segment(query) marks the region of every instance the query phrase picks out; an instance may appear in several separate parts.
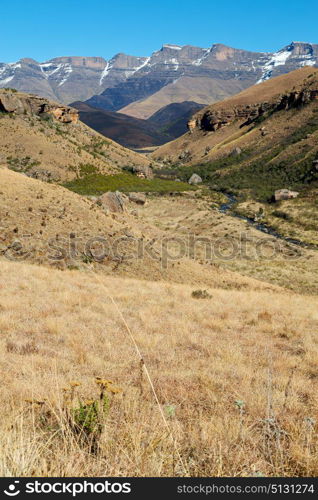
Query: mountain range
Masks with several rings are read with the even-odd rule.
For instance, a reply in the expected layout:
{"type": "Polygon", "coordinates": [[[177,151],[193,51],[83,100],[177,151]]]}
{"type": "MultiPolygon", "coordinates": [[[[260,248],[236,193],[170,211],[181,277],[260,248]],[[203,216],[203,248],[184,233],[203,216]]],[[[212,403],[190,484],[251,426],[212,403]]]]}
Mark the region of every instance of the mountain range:
{"type": "Polygon", "coordinates": [[[139,57],[122,54],[118,54],[109,60],[99,57],[59,57],[43,62],[38,62],[28,57],[12,63],[0,63],[0,87],[12,87],[22,91],[34,93],[64,103],[70,103],[76,101],[86,101],[89,105],[109,111],[116,111],[139,118],[147,119],[161,108],[175,102],[192,101],[201,104],[209,104],[235,94],[257,83],[304,66],[318,66],[318,45],[305,42],[294,42],[273,53],[254,52],[228,47],[222,44],[214,44],[208,48],[167,44],[147,57],[139,57]]]}

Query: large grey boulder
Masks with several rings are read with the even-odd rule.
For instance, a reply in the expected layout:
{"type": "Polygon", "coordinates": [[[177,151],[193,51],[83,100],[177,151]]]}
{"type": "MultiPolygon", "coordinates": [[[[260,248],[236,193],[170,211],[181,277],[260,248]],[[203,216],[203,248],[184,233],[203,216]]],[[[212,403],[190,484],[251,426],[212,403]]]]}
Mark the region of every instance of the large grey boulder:
{"type": "Polygon", "coordinates": [[[118,191],[114,192],[107,192],[102,195],[99,199],[101,204],[103,208],[110,212],[124,212],[125,210],[125,206],[127,201],[127,197],[118,191]]]}
{"type": "Polygon", "coordinates": [[[144,193],[140,193],[132,192],[128,194],[129,201],[130,201],[139,205],[145,205],[146,203],[146,196],[144,193]]]}
{"type": "Polygon", "coordinates": [[[231,156],[239,156],[242,152],[241,148],[237,147],[235,147],[231,152],[231,156]]]}
{"type": "Polygon", "coordinates": [[[274,194],[275,201],[280,201],[297,198],[299,194],[299,192],[288,190],[290,189],[279,189],[281,190],[276,190],[274,194]]]}
{"type": "Polygon", "coordinates": [[[198,174],[194,173],[190,178],[188,182],[191,185],[195,185],[199,184],[203,182],[201,177],[198,174]]]}

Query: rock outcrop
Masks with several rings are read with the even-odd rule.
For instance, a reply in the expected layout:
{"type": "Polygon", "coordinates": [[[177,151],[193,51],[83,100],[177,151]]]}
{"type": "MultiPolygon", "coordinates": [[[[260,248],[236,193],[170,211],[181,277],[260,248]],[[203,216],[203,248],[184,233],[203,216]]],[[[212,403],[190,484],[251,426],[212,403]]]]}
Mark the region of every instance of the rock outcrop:
{"type": "Polygon", "coordinates": [[[63,106],[40,97],[22,93],[12,90],[0,89],[0,111],[3,113],[11,113],[19,115],[27,114],[30,115],[50,115],[55,119],[63,123],[75,123],[79,120],[79,115],[77,110],[69,106],[63,106]]]}
{"type": "Polygon", "coordinates": [[[139,178],[152,179],[154,178],[154,175],[153,170],[151,166],[139,166],[137,165],[132,168],[133,173],[139,177],[139,178]]]}
{"type": "Polygon", "coordinates": [[[283,95],[279,95],[275,100],[267,102],[260,102],[253,104],[239,105],[229,108],[226,107],[222,108],[211,106],[195,115],[188,123],[188,128],[191,134],[196,130],[211,131],[215,131],[223,127],[230,125],[237,120],[242,121],[242,124],[247,125],[252,123],[263,116],[267,114],[282,110],[287,110],[305,105],[318,98],[318,88],[313,89],[305,89],[288,93],[283,95]]]}

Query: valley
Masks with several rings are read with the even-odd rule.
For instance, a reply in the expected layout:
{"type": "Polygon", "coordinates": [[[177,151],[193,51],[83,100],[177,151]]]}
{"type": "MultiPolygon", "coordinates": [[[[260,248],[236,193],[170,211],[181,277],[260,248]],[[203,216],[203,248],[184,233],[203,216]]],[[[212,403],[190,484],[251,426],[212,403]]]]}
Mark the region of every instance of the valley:
{"type": "Polygon", "coordinates": [[[278,63],[283,55],[247,53],[218,45],[208,49],[167,45],[153,59],[121,57],[110,63],[97,58],[52,61],[42,66],[46,81],[73,74],[65,65],[84,67],[83,75],[101,72],[109,87],[83,105],[86,95],[72,106],[10,88],[0,89],[0,368],[2,379],[1,399],[6,417],[0,422],[0,469],[2,476],[41,477],[171,477],[305,477],[317,475],[317,411],[318,349],[317,338],[318,252],[317,248],[318,74],[314,59],[316,46],[296,42],[284,50],[286,67],[278,63]],[[204,107],[188,94],[172,103],[161,94],[172,84],[170,73],[179,71],[178,63],[195,68],[207,63],[206,70],[232,72],[227,60],[254,61],[256,56],[261,64],[221,89],[204,107]],[[161,87],[153,77],[152,95],[146,95],[148,64],[162,66],[169,56],[171,66],[161,87]],[[111,127],[130,149],[107,137],[111,127]],[[161,134],[173,134],[177,128],[180,134],[165,144],[161,134]],[[124,76],[120,64],[127,65],[131,74],[124,76]],[[159,92],[160,109],[151,98],[159,92]],[[127,83],[131,93],[120,94],[127,83]],[[92,108],[107,102],[110,108],[92,108]],[[310,66],[302,67],[305,55],[310,66]],[[179,53],[177,63],[170,58],[179,53]],[[141,155],[131,149],[145,150],[141,155]]]}

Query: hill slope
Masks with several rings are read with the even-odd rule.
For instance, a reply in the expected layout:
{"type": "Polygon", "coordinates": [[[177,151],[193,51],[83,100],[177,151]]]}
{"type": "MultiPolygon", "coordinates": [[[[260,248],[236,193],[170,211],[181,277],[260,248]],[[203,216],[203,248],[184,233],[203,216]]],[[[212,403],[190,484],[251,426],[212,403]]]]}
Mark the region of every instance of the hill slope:
{"type": "Polygon", "coordinates": [[[147,122],[155,124],[161,129],[175,138],[184,134],[187,130],[187,122],[193,114],[203,108],[205,105],[190,101],[185,101],[180,103],[173,103],[163,107],[148,118],[147,122]]]}
{"type": "Polygon", "coordinates": [[[0,164],[7,164],[10,168],[36,178],[58,182],[72,179],[77,176],[91,172],[99,172],[107,174],[119,172],[123,166],[140,167],[149,165],[149,160],[117,144],[94,131],[79,121],[77,111],[71,108],[62,106],[53,102],[32,95],[0,89],[0,164]]]}
{"type": "MultiPolygon", "coordinates": [[[[178,136],[167,133],[163,133],[159,127],[154,123],[150,123],[146,120],[136,118],[120,113],[107,111],[90,106],[82,102],[75,102],[71,104],[79,111],[81,120],[87,125],[93,129],[128,148],[136,149],[151,146],[160,145],[172,140],[178,136]]],[[[185,127],[187,122],[185,118],[184,125],[185,127]]]]}
{"type": "Polygon", "coordinates": [[[170,165],[180,165],[176,175],[184,180],[189,178],[192,172],[198,172],[211,187],[238,195],[240,201],[251,200],[263,203],[271,201],[275,190],[284,189],[296,190],[301,195],[295,200],[283,201],[280,208],[273,204],[262,206],[255,204],[249,209],[245,204],[240,208],[251,217],[255,217],[255,210],[265,210],[265,217],[271,225],[283,230],[287,234],[317,244],[317,233],[318,223],[315,208],[315,203],[318,186],[318,172],[317,168],[318,152],[318,72],[311,68],[304,68],[286,75],[281,76],[245,91],[233,97],[204,109],[194,116],[189,123],[190,131],[179,139],[158,149],[153,153],[153,157],[170,165]]]}
{"type": "Polygon", "coordinates": [[[317,119],[318,72],[310,68],[303,68],[251,88],[233,97],[204,108],[192,117],[188,124],[189,132],[176,140],[157,149],[152,155],[155,159],[164,159],[172,163],[191,165],[201,162],[207,164],[229,156],[237,147],[245,154],[226,160],[230,163],[251,162],[253,158],[261,158],[278,148],[282,149],[275,157],[275,161],[288,157],[293,157],[296,150],[304,151],[303,157],[308,157],[315,154],[316,119],[317,119]]]}
{"type": "Polygon", "coordinates": [[[29,178],[0,166],[0,204],[1,224],[0,255],[11,260],[22,260],[63,269],[76,267],[84,270],[92,268],[101,273],[111,274],[115,273],[126,276],[155,280],[164,280],[201,286],[239,287],[255,289],[276,289],[271,286],[226,270],[221,271],[207,262],[190,259],[187,253],[182,253],[177,263],[174,258],[169,259],[164,244],[165,232],[148,223],[143,222],[135,215],[136,205],[132,204],[122,213],[110,213],[99,204],[69,191],[63,187],[29,178]]]}
{"type": "Polygon", "coordinates": [[[159,145],[169,142],[174,139],[185,133],[187,129],[187,123],[190,117],[204,106],[193,102],[188,102],[176,103],[165,106],[147,120],[136,118],[132,116],[117,112],[107,111],[90,106],[86,103],[79,101],[70,104],[79,111],[81,121],[96,131],[128,148],[137,149],[159,145]]]}

